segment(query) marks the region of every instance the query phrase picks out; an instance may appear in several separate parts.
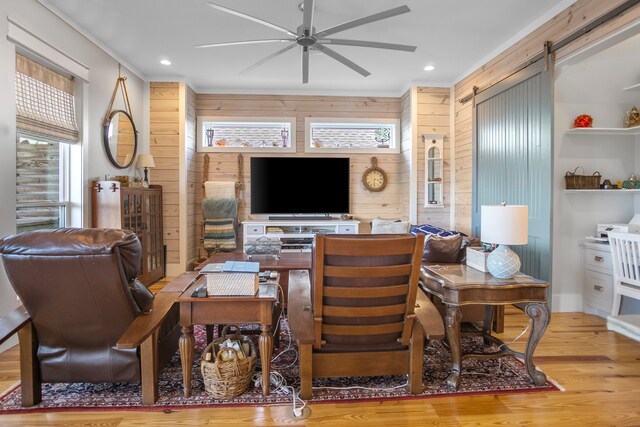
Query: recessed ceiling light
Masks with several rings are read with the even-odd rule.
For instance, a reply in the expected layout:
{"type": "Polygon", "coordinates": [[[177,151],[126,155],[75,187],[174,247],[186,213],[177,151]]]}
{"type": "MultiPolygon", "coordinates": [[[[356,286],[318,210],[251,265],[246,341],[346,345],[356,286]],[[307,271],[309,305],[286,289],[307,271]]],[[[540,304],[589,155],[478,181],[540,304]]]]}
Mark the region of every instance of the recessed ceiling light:
{"type": "Polygon", "coordinates": [[[427,65],[429,66],[425,66],[424,69],[426,71],[431,71],[435,69],[435,67],[431,65],[427,65]]]}
{"type": "Polygon", "coordinates": [[[171,65],[171,61],[170,61],[167,59],[163,59],[159,62],[163,65],[171,65]]]}

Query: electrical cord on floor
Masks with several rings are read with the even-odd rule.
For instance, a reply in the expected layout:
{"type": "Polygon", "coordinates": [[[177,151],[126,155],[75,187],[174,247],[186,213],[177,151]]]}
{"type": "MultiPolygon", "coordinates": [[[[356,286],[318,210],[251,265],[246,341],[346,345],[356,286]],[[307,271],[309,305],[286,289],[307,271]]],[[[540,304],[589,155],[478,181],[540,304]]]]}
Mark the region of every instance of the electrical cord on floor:
{"type": "MultiPolygon", "coordinates": [[[[306,402],[299,397],[299,395],[292,386],[288,386],[284,377],[279,372],[271,371],[270,376],[270,385],[274,387],[274,391],[293,396],[292,397],[292,409],[295,417],[300,417],[303,415],[303,411],[306,406],[306,402]],[[297,402],[301,403],[300,407],[297,406],[297,402]]],[[[257,388],[262,388],[262,373],[256,373],[253,377],[254,386],[257,388]]]]}
{"type": "Polygon", "coordinates": [[[525,328],[516,338],[511,341],[507,343],[502,343],[499,347],[500,351],[504,347],[514,343],[520,339],[528,330],[531,324],[529,322],[525,328]]]}

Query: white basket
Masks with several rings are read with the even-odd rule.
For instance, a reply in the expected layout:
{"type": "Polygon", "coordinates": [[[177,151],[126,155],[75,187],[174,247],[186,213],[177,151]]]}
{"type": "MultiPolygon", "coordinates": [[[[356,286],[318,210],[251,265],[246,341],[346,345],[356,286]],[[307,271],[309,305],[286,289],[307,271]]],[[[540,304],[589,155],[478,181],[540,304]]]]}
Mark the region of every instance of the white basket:
{"type": "Polygon", "coordinates": [[[482,252],[481,248],[471,247],[466,247],[466,265],[480,271],[484,272],[488,272],[487,268],[486,263],[487,258],[490,252],[482,252]]]}

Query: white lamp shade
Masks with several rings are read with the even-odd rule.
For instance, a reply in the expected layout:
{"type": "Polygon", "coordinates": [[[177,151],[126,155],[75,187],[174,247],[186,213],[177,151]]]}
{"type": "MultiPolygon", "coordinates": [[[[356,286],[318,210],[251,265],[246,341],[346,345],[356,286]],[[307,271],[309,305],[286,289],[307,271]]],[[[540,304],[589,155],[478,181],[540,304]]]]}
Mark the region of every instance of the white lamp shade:
{"type": "Polygon", "coordinates": [[[155,165],[153,157],[151,154],[139,154],[138,157],[137,162],[137,166],[141,168],[148,167],[146,168],[151,168],[155,167],[155,165]]]}
{"type": "Polygon", "coordinates": [[[486,205],[481,207],[481,240],[486,243],[509,245],[518,245],[527,244],[528,240],[528,206],[518,205],[509,206],[495,205],[486,205]]]}

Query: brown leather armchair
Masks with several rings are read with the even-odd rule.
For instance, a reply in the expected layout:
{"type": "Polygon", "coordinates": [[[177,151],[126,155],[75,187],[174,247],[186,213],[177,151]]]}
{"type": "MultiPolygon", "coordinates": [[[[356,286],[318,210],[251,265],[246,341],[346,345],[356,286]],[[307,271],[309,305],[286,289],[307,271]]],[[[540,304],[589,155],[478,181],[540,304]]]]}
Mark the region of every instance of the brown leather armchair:
{"type": "Polygon", "coordinates": [[[24,306],[15,310],[0,321],[0,344],[17,331],[20,339],[22,395],[22,406],[31,406],[41,401],[41,382],[121,382],[142,381],[144,404],[153,404],[157,399],[157,374],[176,351],[179,334],[177,297],[180,290],[159,293],[154,297],[136,278],[140,266],[141,246],[136,234],[129,231],[109,229],[59,229],[36,231],[10,236],[0,240],[0,251],[7,276],[24,306]]]}
{"type": "Polygon", "coordinates": [[[441,317],[433,305],[418,289],[418,281],[425,236],[397,235],[318,235],[314,244],[312,280],[306,270],[290,271],[288,315],[290,328],[299,346],[301,397],[306,400],[312,398],[312,378],[384,375],[409,375],[408,389],[414,394],[422,392],[423,338],[440,339],[445,335],[441,317]]]}

